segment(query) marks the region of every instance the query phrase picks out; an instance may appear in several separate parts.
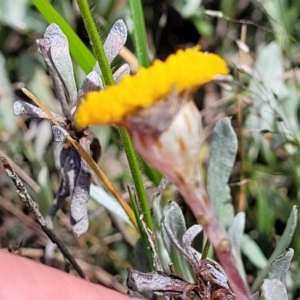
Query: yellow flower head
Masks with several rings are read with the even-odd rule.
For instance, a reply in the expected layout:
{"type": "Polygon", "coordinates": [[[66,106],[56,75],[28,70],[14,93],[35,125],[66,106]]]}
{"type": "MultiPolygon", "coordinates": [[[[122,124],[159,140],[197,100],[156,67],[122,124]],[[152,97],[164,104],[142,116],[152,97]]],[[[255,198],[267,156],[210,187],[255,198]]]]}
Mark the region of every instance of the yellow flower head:
{"type": "Polygon", "coordinates": [[[179,94],[188,89],[194,90],[198,87],[214,78],[216,75],[229,73],[225,61],[215,54],[201,52],[198,47],[181,50],[169,56],[165,62],[156,59],[151,67],[147,68],[140,68],[135,76],[126,76],[117,84],[97,92],[91,92],[87,94],[79,107],[75,117],[77,125],[81,127],[85,127],[91,124],[118,123],[122,120],[124,116],[134,113],[138,110],[149,106],[158,101],[164,99],[174,88],[179,94]]]}

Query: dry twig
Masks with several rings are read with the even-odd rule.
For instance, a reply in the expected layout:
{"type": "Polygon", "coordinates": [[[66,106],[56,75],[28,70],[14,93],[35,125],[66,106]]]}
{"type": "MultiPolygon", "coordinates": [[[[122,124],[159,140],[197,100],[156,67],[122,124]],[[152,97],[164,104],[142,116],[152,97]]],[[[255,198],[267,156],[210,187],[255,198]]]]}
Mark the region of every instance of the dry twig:
{"type": "Polygon", "coordinates": [[[42,229],[53,243],[55,243],[60,250],[67,261],[69,261],[74,268],[78,273],[81,278],[88,279],[84,273],[81,268],[78,264],[75,259],[54,231],[54,230],[47,225],[45,220],[38,207],[38,206],[31,197],[20,179],[14,170],[7,161],[4,157],[0,157],[4,168],[7,174],[11,179],[17,188],[17,192],[21,199],[32,212],[40,225],[42,229]]]}

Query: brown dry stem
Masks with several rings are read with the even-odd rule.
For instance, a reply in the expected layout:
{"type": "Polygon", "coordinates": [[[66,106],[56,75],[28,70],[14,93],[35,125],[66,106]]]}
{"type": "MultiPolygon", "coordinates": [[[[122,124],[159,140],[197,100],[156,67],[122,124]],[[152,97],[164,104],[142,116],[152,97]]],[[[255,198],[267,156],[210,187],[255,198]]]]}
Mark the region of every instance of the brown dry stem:
{"type": "Polygon", "coordinates": [[[17,192],[21,199],[34,215],[36,219],[40,225],[42,229],[53,243],[55,243],[62,253],[64,255],[65,259],[69,261],[74,268],[83,279],[88,279],[75,259],[69,251],[64,244],[56,234],[52,228],[48,226],[36,203],[34,201],[19,178],[15,171],[4,157],[0,157],[4,168],[7,174],[11,179],[17,188],[17,192]]]}

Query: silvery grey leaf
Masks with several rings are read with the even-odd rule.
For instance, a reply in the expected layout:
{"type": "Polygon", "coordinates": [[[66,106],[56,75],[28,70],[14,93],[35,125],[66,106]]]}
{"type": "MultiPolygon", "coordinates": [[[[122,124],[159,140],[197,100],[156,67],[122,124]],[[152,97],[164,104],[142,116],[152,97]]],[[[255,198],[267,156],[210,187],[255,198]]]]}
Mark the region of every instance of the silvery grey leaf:
{"type": "MultiPolygon", "coordinates": [[[[72,194],[70,211],[71,213],[70,217],[73,230],[78,236],[86,232],[88,228],[88,215],[87,206],[89,198],[89,193],[91,181],[91,169],[87,163],[84,159],[80,158],[80,171],[76,179],[75,184],[74,190],[72,194]]],[[[81,145],[86,151],[90,156],[90,143],[88,139],[84,137],[79,140],[81,145]]]]}
{"type": "MultiPolygon", "coordinates": [[[[51,46],[51,41],[55,36],[60,34],[61,32],[59,26],[53,23],[48,26],[44,34],[44,38],[42,39],[38,39],[37,42],[38,46],[38,50],[42,52],[40,53],[43,55],[47,53],[45,52],[48,52],[51,46]]],[[[47,54],[47,58],[49,59],[49,57],[47,54]]]]}
{"type": "Polygon", "coordinates": [[[153,292],[158,294],[173,295],[173,296],[177,295],[184,294],[184,292],[188,290],[188,285],[192,285],[179,277],[174,275],[169,275],[163,272],[156,271],[149,273],[143,273],[132,269],[128,269],[128,275],[127,284],[128,288],[134,291],[147,292],[153,292]]]}
{"type": "Polygon", "coordinates": [[[182,238],[182,244],[185,251],[185,255],[188,259],[195,271],[199,266],[199,259],[198,254],[195,249],[191,246],[193,241],[198,234],[202,231],[202,226],[197,224],[196,224],[187,229],[182,238]]]}
{"type": "Polygon", "coordinates": [[[3,0],[1,1],[0,2],[0,22],[5,24],[15,29],[15,30],[24,32],[28,30],[28,29],[27,25],[25,21],[27,20],[27,4],[25,0],[13,1],[3,0]]]}
{"type": "Polygon", "coordinates": [[[288,300],[287,292],[285,287],[283,283],[280,281],[276,279],[265,279],[260,289],[260,300],[288,300]]]}
{"type": "Polygon", "coordinates": [[[143,242],[141,238],[139,238],[134,247],[132,251],[133,265],[135,267],[140,271],[145,272],[149,272],[151,269],[151,267],[148,259],[147,256],[143,242]]]}
{"type": "Polygon", "coordinates": [[[267,260],[264,254],[258,245],[249,235],[245,234],[243,234],[241,242],[241,249],[243,253],[249,260],[253,265],[259,269],[264,269],[262,268],[266,267],[268,261],[267,260]]]}
{"type": "MultiPolygon", "coordinates": [[[[154,225],[155,232],[156,238],[156,243],[158,250],[159,256],[164,270],[169,270],[169,264],[171,261],[170,254],[169,256],[168,250],[165,244],[165,242],[162,236],[162,222],[161,222],[163,210],[162,206],[164,205],[164,202],[161,196],[168,183],[168,179],[164,176],[161,180],[159,185],[155,191],[152,198],[152,217],[154,225]]],[[[184,278],[188,279],[193,277],[186,274],[182,274],[184,278]]],[[[186,272],[190,271],[187,267],[186,272]]]]}
{"type": "Polygon", "coordinates": [[[231,292],[230,287],[229,288],[227,277],[222,269],[218,263],[213,261],[209,259],[205,259],[200,261],[200,267],[197,271],[197,278],[198,278],[212,286],[216,286],[221,287],[231,292]]]}
{"type": "Polygon", "coordinates": [[[81,170],[76,181],[74,192],[72,196],[71,203],[71,223],[73,230],[78,236],[86,232],[88,228],[88,216],[87,205],[89,198],[89,188],[91,181],[91,173],[81,170]]]}
{"type": "Polygon", "coordinates": [[[63,147],[60,153],[60,157],[61,175],[62,176],[60,186],[56,194],[56,199],[55,197],[54,202],[50,208],[47,214],[48,215],[53,218],[61,207],[66,198],[73,192],[75,184],[76,179],[80,171],[80,162],[81,158],[77,151],[72,147],[63,147]]]}
{"type": "Polygon", "coordinates": [[[123,20],[122,21],[121,19],[116,21],[110,30],[110,31],[104,44],[104,49],[107,56],[108,61],[111,63],[112,61],[118,54],[124,45],[126,41],[127,37],[127,28],[123,20]]]}
{"type": "Polygon", "coordinates": [[[245,272],[241,254],[242,237],[243,237],[245,226],[245,213],[243,212],[239,212],[233,219],[233,221],[228,230],[228,235],[232,245],[232,252],[238,269],[240,274],[243,276],[244,280],[246,280],[246,274],[245,272]]]}
{"type": "Polygon", "coordinates": [[[153,197],[159,197],[165,189],[168,183],[169,183],[169,179],[165,176],[163,176],[155,192],[155,196],[153,197]]]}
{"type": "Polygon", "coordinates": [[[93,71],[89,73],[85,79],[78,93],[77,100],[77,108],[80,103],[80,99],[88,93],[88,92],[93,91],[97,91],[103,89],[103,84],[101,78],[97,72],[93,71]]]}
{"type": "Polygon", "coordinates": [[[60,28],[55,24],[50,24],[45,31],[44,38],[36,41],[38,48],[38,50],[42,56],[49,70],[50,76],[53,81],[55,93],[61,104],[64,116],[69,117],[69,107],[66,94],[64,82],[62,80],[52,60],[50,48],[51,48],[51,42],[54,37],[62,34],[60,28]]]}
{"type": "MultiPolygon", "coordinates": [[[[43,193],[43,199],[44,203],[51,203],[52,199],[53,201],[52,187],[52,183],[49,172],[49,169],[45,162],[43,161],[37,175],[37,182],[41,188],[41,190],[43,193]]],[[[51,133],[51,128],[50,131],[51,133]]]]}
{"type": "Polygon", "coordinates": [[[51,44],[50,48],[51,58],[54,65],[66,90],[66,96],[69,106],[69,107],[73,107],[76,103],[77,97],[77,90],[74,75],[73,67],[72,62],[69,51],[69,46],[68,41],[66,37],[63,33],[58,26],[57,33],[51,40],[51,44]]]}
{"type": "Polygon", "coordinates": [[[124,210],[121,206],[118,201],[105,191],[102,187],[96,186],[93,184],[91,184],[90,191],[90,197],[105,208],[111,213],[115,215],[118,218],[128,224],[132,225],[132,224],[124,210]]]}
{"type": "Polygon", "coordinates": [[[182,238],[186,230],[185,220],[181,210],[179,206],[176,202],[172,201],[167,203],[163,209],[162,224],[161,233],[162,231],[162,236],[165,246],[169,253],[171,260],[178,275],[183,277],[192,282],[193,278],[191,271],[191,265],[183,256],[189,259],[182,244],[182,238]]]}
{"type": "Polygon", "coordinates": [[[54,125],[52,127],[52,131],[54,136],[54,140],[57,142],[64,142],[67,136],[68,136],[68,132],[64,129],[61,127],[54,125]]]}
{"type": "MultiPolygon", "coordinates": [[[[104,44],[104,49],[109,63],[111,63],[113,60],[118,54],[124,45],[126,41],[127,37],[127,28],[123,20],[117,20],[111,29],[104,44]]],[[[97,62],[93,70],[99,74],[102,74],[98,63],[97,62]]]]}
{"type": "Polygon", "coordinates": [[[201,3],[201,0],[193,0],[189,1],[174,0],[172,3],[173,7],[181,14],[184,19],[188,19],[198,15],[201,3]]]}
{"type": "Polygon", "coordinates": [[[124,75],[129,75],[130,73],[130,68],[128,64],[126,63],[124,64],[114,72],[113,76],[115,83],[117,83],[121,80],[124,75]]]}
{"type": "Polygon", "coordinates": [[[254,282],[252,286],[252,291],[256,291],[259,287],[263,280],[266,276],[270,267],[271,263],[281,254],[282,254],[289,245],[291,241],[295,231],[297,225],[298,215],[298,206],[294,205],[291,212],[287,222],[286,227],[282,235],[278,241],[276,246],[265,268],[259,273],[254,282]]]}
{"type": "Polygon", "coordinates": [[[44,29],[45,25],[37,10],[29,9],[27,0],[17,0],[13,1],[7,0],[0,0],[0,23],[14,29],[14,31],[22,33],[27,32],[39,32],[44,29]]]}
{"type": "Polygon", "coordinates": [[[78,177],[81,170],[81,161],[82,159],[79,153],[72,147],[70,147],[65,150],[69,150],[69,152],[67,155],[65,160],[63,162],[63,155],[61,155],[60,159],[63,170],[64,173],[68,182],[70,190],[70,192],[71,196],[74,192],[76,181],[78,177]]]}
{"type": "Polygon", "coordinates": [[[216,213],[223,225],[227,227],[231,224],[234,215],[233,208],[231,201],[229,188],[227,184],[234,164],[238,147],[238,143],[236,135],[231,125],[230,118],[227,117],[217,122],[213,130],[210,148],[209,164],[207,172],[207,188],[209,196],[216,213]]]}
{"type": "MultiPolygon", "coordinates": [[[[285,80],[283,75],[285,71],[284,63],[284,59],[280,45],[275,40],[260,49],[253,68],[253,73],[251,77],[251,81],[249,87],[251,94],[251,98],[253,102],[252,108],[259,113],[250,113],[246,121],[247,128],[254,131],[265,129],[270,131],[274,131],[275,112],[277,112],[284,116],[286,109],[286,105],[280,104],[280,99],[287,99],[290,97],[288,88],[285,83],[285,80]]],[[[295,117],[295,112],[291,111],[289,122],[294,121],[295,117]]],[[[296,109],[290,102],[289,107],[296,109]]],[[[261,148],[256,145],[257,151],[261,148]]],[[[268,1],[268,3],[272,3],[272,1],[268,1]]]]}
{"type": "Polygon", "coordinates": [[[171,201],[166,204],[163,210],[162,224],[166,232],[168,237],[172,243],[176,248],[182,255],[186,255],[185,251],[182,245],[182,238],[186,230],[185,221],[182,213],[177,203],[173,201],[171,201]]]}
{"type": "MultiPolygon", "coordinates": [[[[34,105],[28,103],[21,100],[19,100],[15,102],[13,107],[14,113],[15,115],[19,115],[24,114],[33,117],[48,119],[49,119],[48,115],[40,108],[34,105]]],[[[53,112],[51,112],[53,116],[57,121],[63,125],[66,125],[66,118],[60,115],[53,112]]]]}
{"type": "Polygon", "coordinates": [[[67,180],[63,175],[61,181],[61,182],[55,198],[52,205],[51,206],[48,211],[47,214],[50,218],[51,219],[55,216],[57,212],[61,207],[66,198],[70,195],[70,190],[69,185],[67,180]]]}
{"type": "Polygon", "coordinates": [[[239,252],[240,250],[241,244],[243,233],[244,235],[245,223],[245,213],[243,212],[239,212],[234,218],[232,223],[228,231],[228,234],[232,244],[239,252]]]}
{"type": "Polygon", "coordinates": [[[24,137],[24,141],[27,142],[33,141],[36,135],[37,129],[39,122],[39,120],[38,119],[34,119],[29,123],[28,128],[29,129],[25,132],[24,137]]]}
{"type": "Polygon", "coordinates": [[[44,155],[52,139],[51,125],[49,121],[44,119],[40,121],[38,125],[34,142],[34,148],[35,158],[40,162],[44,161],[44,155]]]}
{"type": "Polygon", "coordinates": [[[152,261],[154,270],[159,271],[163,271],[163,268],[160,259],[157,249],[156,237],[153,233],[147,226],[142,216],[140,218],[142,225],[142,226],[147,237],[147,239],[149,243],[149,248],[151,252],[152,256],[152,261]]]}
{"type": "MultiPolygon", "coordinates": [[[[87,232],[89,225],[89,223],[88,214],[86,210],[83,215],[83,212],[81,215],[81,219],[77,221],[76,221],[71,217],[71,223],[73,231],[78,236],[87,232]]],[[[86,205],[87,204],[84,204],[82,205],[86,205]]],[[[74,210],[74,205],[73,208],[74,210]]],[[[83,202],[85,203],[85,201],[83,202]]]]}
{"type": "Polygon", "coordinates": [[[282,254],[275,259],[272,263],[269,270],[268,275],[268,279],[275,279],[280,280],[284,285],[286,279],[287,273],[290,267],[290,264],[294,254],[294,250],[290,248],[289,248],[282,254]]]}
{"type": "Polygon", "coordinates": [[[9,99],[14,99],[14,94],[9,78],[6,66],[6,61],[4,56],[1,51],[0,54],[0,78],[1,94],[1,98],[5,97],[9,99]]]}

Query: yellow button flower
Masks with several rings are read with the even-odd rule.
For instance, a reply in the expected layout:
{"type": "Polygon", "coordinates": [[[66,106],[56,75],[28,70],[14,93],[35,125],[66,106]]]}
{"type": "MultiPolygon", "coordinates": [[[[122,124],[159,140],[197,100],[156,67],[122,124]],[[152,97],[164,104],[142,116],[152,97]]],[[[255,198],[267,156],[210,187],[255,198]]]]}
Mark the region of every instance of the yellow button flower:
{"type": "Polygon", "coordinates": [[[214,78],[215,76],[228,73],[228,69],[224,60],[215,54],[201,52],[198,47],[181,50],[169,56],[165,62],[156,59],[151,67],[147,68],[140,68],[136,76],[126,76],[117,84],[106,88],[100,91],[88,93],[76,113],[75,118],[77,125],[81,127],[85,127],[92,124],[119,123],[126,115],[134,113],[140,109],[150,106],[157,101],[165,99],[172,90],[176,89],[177,93],[180,94],[188,89],[193,90],[214,78]]]}

